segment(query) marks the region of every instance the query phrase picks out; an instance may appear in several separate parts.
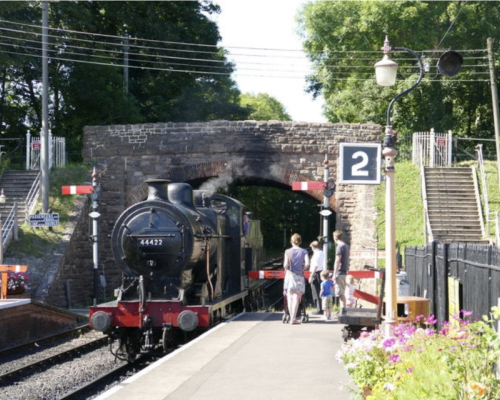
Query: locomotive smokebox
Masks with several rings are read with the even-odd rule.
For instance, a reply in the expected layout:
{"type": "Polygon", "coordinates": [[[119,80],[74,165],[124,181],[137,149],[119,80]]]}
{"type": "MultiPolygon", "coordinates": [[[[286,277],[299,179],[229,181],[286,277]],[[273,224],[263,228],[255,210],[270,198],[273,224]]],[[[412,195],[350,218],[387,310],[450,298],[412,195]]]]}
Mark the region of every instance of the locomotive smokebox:
{"type": "Polygon", "coordinates": [[[148,196],[147,201],[157,200],[168,201],[168,186],[171,181],[164,179],[151,179],[144,181],[148,186],[148,196]]]}

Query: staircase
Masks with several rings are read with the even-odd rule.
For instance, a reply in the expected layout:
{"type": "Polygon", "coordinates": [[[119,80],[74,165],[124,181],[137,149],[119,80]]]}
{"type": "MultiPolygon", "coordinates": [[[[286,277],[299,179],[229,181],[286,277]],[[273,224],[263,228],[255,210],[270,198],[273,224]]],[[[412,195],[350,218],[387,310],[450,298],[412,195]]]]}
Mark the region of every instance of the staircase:
{"type": "Polygon", "coordinates": [[[21,224],[28,218],[26,214],[31,210],[26,210],[26,201],[31,202],[36,199],[37,191],[33,194],[34,185],[36,182],[40,171],[9,170],[5,170],[0,178],[0,190],[2,190],[6,198],[6,203],[0,203],[0,215],[3,217],[8,215],[12,209],[14,203],[17,203],[18,215],[18,223],[21,224]]]}
{"type": "Polygon", "coordinates": [[[424,167],[424,181],[426,196],[426,206],[428,217],[428,226],[431,233],[430,237],[435,241],[447,243],[454,242],[474,243],[486,245],[490,244],[489,240],[483,238],[481,212],[472,168],[446,168],[424,167]]]}

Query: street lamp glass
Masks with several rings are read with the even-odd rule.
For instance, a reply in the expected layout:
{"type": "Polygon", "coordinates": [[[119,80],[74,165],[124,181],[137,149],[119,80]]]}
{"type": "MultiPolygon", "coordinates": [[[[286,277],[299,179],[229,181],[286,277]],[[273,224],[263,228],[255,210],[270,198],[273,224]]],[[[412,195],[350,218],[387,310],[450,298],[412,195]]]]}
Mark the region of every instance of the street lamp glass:
{"type": "Polygon", "coordinates": [[[375,64],[375,69],[377,84],[381,86],[391,86],[395,85],[398,64],[395,62],[389,59],[389,55],[385,54],[382,60],[375,64]]]}

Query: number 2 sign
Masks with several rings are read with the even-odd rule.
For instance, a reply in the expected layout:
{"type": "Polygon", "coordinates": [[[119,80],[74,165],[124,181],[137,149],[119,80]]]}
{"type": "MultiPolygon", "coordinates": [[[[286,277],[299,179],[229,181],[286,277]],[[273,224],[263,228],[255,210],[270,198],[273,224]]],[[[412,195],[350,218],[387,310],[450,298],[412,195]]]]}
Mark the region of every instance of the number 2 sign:
{"type": "Polygon", "coordinates": [[[356,184],[380,184],[381,178],[381,144],[359,143],[340,143],[339,183],[356,184]]]}

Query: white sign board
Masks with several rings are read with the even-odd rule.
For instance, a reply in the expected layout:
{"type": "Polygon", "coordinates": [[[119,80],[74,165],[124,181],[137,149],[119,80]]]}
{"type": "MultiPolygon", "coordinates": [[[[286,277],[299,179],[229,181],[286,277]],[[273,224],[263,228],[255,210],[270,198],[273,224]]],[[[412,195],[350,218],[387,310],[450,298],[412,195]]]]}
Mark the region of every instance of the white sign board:
{"type": "Polygon", "coordinates": [[[380,184],[381,178],[381,144],[369,143],[340,143],[339,183],[348,184],[380,184]]]}
{"type": "Polygon", "coordinates": [[[59,213],[40,213],[38,214],[29,214],[29,221],[30,227],[53,227],[59,225],[59,213]]]}

